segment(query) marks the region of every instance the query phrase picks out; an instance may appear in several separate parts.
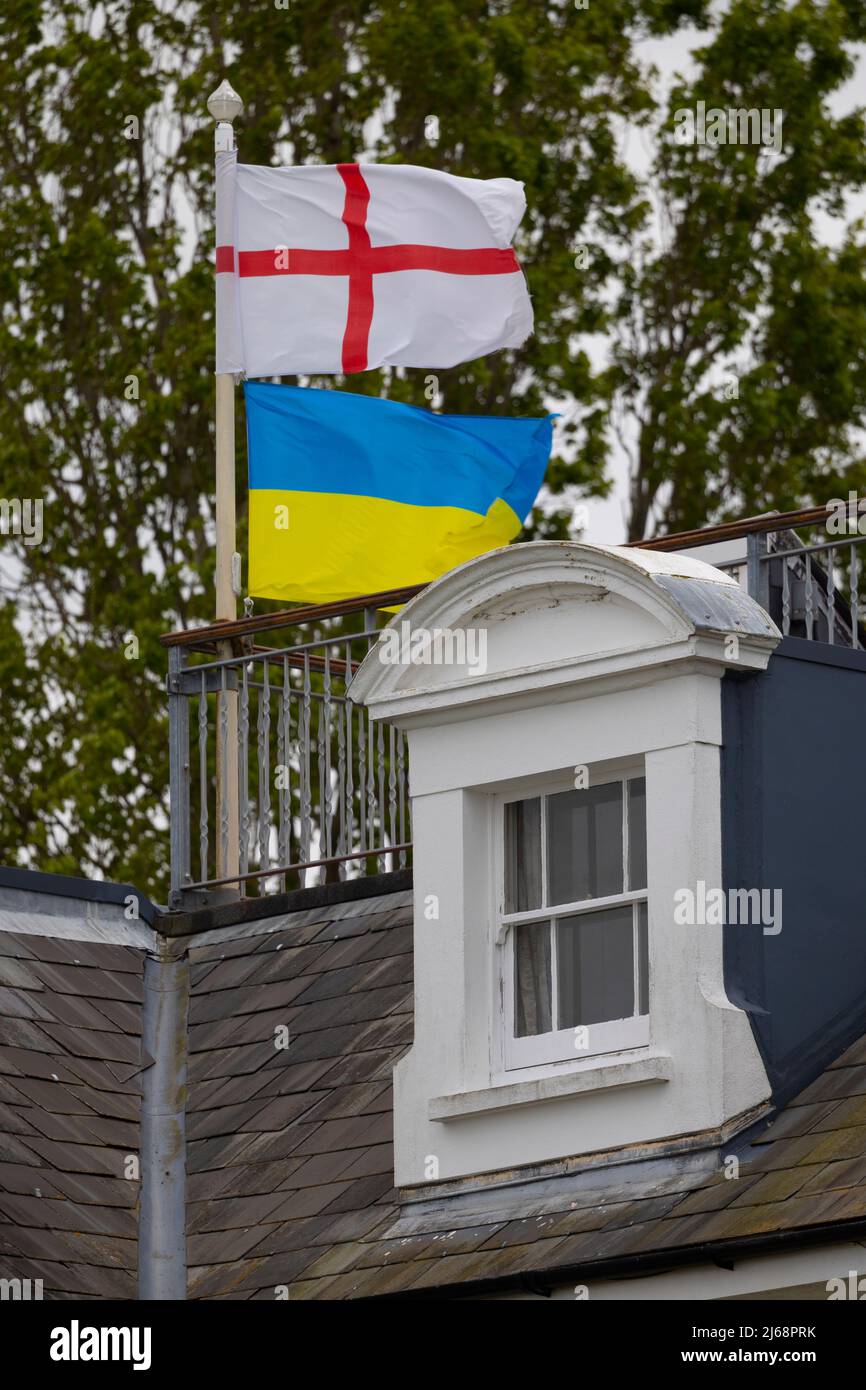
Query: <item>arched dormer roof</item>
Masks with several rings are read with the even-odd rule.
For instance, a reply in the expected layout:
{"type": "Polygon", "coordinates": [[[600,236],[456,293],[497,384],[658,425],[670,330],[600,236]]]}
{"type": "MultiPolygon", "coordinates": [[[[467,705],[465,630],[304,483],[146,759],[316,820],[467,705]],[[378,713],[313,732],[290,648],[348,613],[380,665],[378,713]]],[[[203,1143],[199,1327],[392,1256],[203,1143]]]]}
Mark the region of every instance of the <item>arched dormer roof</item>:
{"type": "Polygon", "coordinates": [[[734,667],[763,669],[781,635],[769,616],[729,575],[697,559],[634,548],[600,546],[574,542],[549,541],[514,545],[486,554],[447,573],[404,606],[379,637],[352,683],[350,696],[384,718],[511,695],[520,691],[553,692],[596,676],[648,670],[684,657],[700,657],[734,667]]]}

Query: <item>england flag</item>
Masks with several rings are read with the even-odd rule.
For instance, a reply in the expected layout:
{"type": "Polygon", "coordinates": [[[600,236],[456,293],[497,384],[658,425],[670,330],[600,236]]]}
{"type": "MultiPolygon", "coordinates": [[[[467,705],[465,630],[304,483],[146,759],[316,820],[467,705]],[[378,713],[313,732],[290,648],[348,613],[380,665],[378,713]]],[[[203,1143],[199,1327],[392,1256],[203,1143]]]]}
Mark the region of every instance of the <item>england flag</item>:
{"type": "Polygon", "coordinates": [[[387,365],[446,368],[499,349],[520,346],[532,331],[533,315],[526,283],[511,243],[526,206],[522,184],[507,178],[484,180],[456,176],[421,167],[353,164],[276,168],[237,164],[234,151],[217,156],[217,372],[259,376],[354,373],[387,365]]]}

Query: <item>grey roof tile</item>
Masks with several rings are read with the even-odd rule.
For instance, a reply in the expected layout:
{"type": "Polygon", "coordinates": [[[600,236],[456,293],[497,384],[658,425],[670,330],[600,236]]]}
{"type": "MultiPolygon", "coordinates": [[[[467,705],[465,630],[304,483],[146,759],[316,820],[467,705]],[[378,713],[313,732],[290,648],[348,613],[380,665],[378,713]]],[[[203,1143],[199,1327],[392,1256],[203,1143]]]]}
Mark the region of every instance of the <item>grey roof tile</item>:
{"type": "Polygon", "coordinates": [[[0,1131],[0,1163],[27,1164],[40,1163],[40,1159],[34,1156],[34,1150],[16,1136],[0,1131]]]}
{"type": "Polygon", "coordinates": [[[54,1016],[52,1011],[40,997],[36,991],[4,986],[0,986],[0,1016],[10,1019],[52,1020],[54,1016]]]}
{"type": "Polygon", "coordinates": [[[282,1205],[285,1197],[273,1187],[269,1191],[253,1196],[248,1195],[220,1198],[188,1203],[187,1233],[216,1232],[224,1230],[244,1229],[252,1225],[257,1226],[266,1221],[276,1208],[282,1205]]]}
{"type": "Polygon", "coordinates": [[[0,1162],[0,1191],[25,1195],[62,1196],[63,1192],[57,1181],[57,1176],[45,1168],[40,1168],[28,1163],[0,1162]]]}
{"type": "Polygon", "coordinates": [[[356,1185],[350,1182],[337,1181],[322,1185],[312,1186],[285,1195],[285,1199],[281,1206],[272,1215],[275,1221],[298,1220],[304,1217],[317,1215],[327,1208],[331,1211],[338,1211],[337,1204],[356,1185]]]}
{"type": "Polygon", "coordinates": [[[0,931],[0,957],[13,959],[30,960],[36,958],[35,952],[27,944],[28,940],[34,939],[22,933],[11,933],[4,931],[0,931]]]}
{"type": "MultiPolygon", "coordinates": [[[[63,1196],[76,1203],[104,1207],[134,1208],[139,1198],[139,1181],[94,1174],[59,1172],[53,1169],[50,1174],[50,1184],[63,1196]]],[[[37,1185],[45,1195],[49,1194],[40,1186],[45,1169],[33,1169],[37,1185]]]]}
{"type": "Polygon", "coordinates": [[[260,1243],[267,1231],[267,1227],[255,1222],[252,1226],[228,1231],[222,1230],[214,1232],[192,1234],[187,1237],[187,1252],[189,1261],[194,1265],[218,1262],[224,1264],[229,1264],[246,1256],[260,1243]]]}
{"type": "MultiPolygon", "coordinates": [[[[66,966],[79,966],[92,969],[96,972],[124,972],[141,976],[144,951],[138,948],[43,935],[37,937],[18,934],[13,937],[14,947],[8,954],[17,955],[20,950],[26,958],[66,966]]],[[[4,953],[0,936],[0,954],[4,953]]]]}
{"type": "Polygon", "coordinates": [[[75,1085],[80,1078],[70,1059],[65,1057],[62,1062],[50,1054],[52,1049],[34,1051],[25,1046],[8,1045],[0,1047],[0,1073],[12,1078],[19,1076],[48,1079],[75,1085]]]}
{"type": "MultiPolygon", "coordinates": [[[[114,971],[107,967],[93,968],[81,964],[49,963],[43,957],[30,967],[47,989],[53,992],[94,999],[100,998],[126,1000],[140,1004],[143,998],[143,979],[140,972],[114,971]]],[[[83,943],[72,943],[76,948],[83,943]]]]}
{"type": "Polygon", "coordinates": [[[0,1048],[4,1052],[16,1049],[29,1056],[33,1054],[50,1054],[57,1050],[56,1041],[40,1026],[26,1019],[0,1017],[0,1048]]]}
{"type": "Polygon", "coordinates": [[[141,1050],[139,1038],[119,1033],[116,1029],[98,1032],[93,1030],[51,1023],[42,1025],[43,1029],[55,1048],[74,1057],[95,1058],[106,1061],[110,1067],[112,1062],[121,1062],[136,1066],[140,1064],[141,1050]]]}
{"type": "Polygon", "coordinates": [[[39,1156],[45,1165],[62,1173],[80,1173],[103,1174],[113,1177],[122,1177],[125,1151],[107,1148],[103,1146],[59,1141],[53,1139],[33,1136],[26,1139],[28,1149],[39,1156]]]}
{"type": "Polygon", "coordinates": [[[0,984],[18,989],[33,991],[43,991],[43,984],[33,970],[22,960],[17,960],[0,954],[0,984]]]}
{"type": "Polygon", "coordinates": [[[82,1087],[64,1085],[50,1080],[24,1077],[18,1077],[10,1088],[14,1090],[19,1105],[35,1105],[50,1113],[65,1114],[94,1115],[94,1107],[84,1100],[82,1087]]]}
{"type": "Polygon", "coordinates": [[[109,1236],[41,1229],[19,1226],[0,1226],[0,1258],[14,1256],[18,1253],[39,1259],[58,1260],[64,1263],[83,1265],[110,1266],[132,1271],[136,1268],[137,1242],[109,1236]]]}
{"type": "Polygon", "coordinates": [[[102,1235],[124,1237],[134,1241],[137,1237],[137,1221],[131,1209],[119,1207],[98,1207],[91,1204],[78,1204],[63,1198],[29,1196],[0,1193],[0,1209],[16,1226],[38,1228],[56,1231],[85,1232],[97,1236],[102,1235]]]}
{"type": "Polygon", "coordinates": [[[95,1094],[119,1095],[123,1097],[137,1096],[141,1088],[136,1080],[122,1081],[117,1074],[117,1069],[106,1062],[96,1058],[80,1058],[64,1054],[62,1064],[58,1064],[57,1058],[52,1059],[52,1067],[43,1072],[30,1071],[29,1075],[47,1076],[72,1085],[82,1083],[95,1094]]]}
{"type": "Polygon", "coordinates": [[[302,976],[296,979],[282,980],[278,979],[263,983],[255,983],[237,988],[224,989],[193,998],[190,1009],[191,1037],[198,1025],[206,1025],[216,1020],[222,1021],[239,1017],[246,1014],[260,1014],[272,1009],[287,1009],[297,995],[302,994],[315,978],[302,976]]]}
{"type": "Polygon", "coordinates": [[[4,1103],[0,1103],[0,1132],[7,1134],[16,1134],[23,1135],[34,1134],[39,1132],[26,1117],[27,1113],[24,1107],[9,1106],[4,1103]]]}

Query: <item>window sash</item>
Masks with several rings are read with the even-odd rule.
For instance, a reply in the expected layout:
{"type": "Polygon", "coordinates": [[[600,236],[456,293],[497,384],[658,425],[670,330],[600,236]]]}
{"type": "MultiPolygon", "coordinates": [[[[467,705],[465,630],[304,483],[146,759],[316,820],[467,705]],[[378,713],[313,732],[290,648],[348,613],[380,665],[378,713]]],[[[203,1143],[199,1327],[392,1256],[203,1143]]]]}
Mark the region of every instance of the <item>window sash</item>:
{"type": "Polygon", "coordinates": [[[550,920],[563,916],[571,916],[598,911],[635,902],[647,901],[648,896],[647,889],[644,888],[596,899],[584,899],[577,902],[563,904],[521,912],[507,914],[503,913],[500,920],[503,926],[521,925],[550,920]]]}
{"type": "Polygon", "coordinates": [[[622,892],[565,903],[550,904],[548,865],[548,799],[555,791],[542,791],[526,796],[509,796],[503,800],[499,824],[503,850],[505,846],[505,807],[512,802],[540,799],[540,862],[542,906],[531,910],[506,912],[504,892],[504,858],[500,875],[502,909],[499,915],[499,939],[505,947],[502,975],[505,1031],[504,1064],[506,1069],[584,1058],[649,1044],[649,1015],[641,1012],[642,995],[648,998],[648,983],[642,976],[641,932],[642,904],[648,921],[648,887],[630,888],[631,847],[629,833],[630,783],[645,781],[645,773],[633,772],[608,779],[621,787],[622,821],[622,892]],[[599,912],[632,903],[633,1014],[628,1018],[609,1020],[589,1025],[591,1047],[579,1050],[574,1048],[575,1026],[560,1029],[556,1026],[559,1010],[559,960],[557,924],[561,918],[599,912]],[[519,1037],[514,1034],[517,1026],[516,983],[517,978],[516,935],[510,928],[537,923],[540,931],[546,924],[549,935],[550,953],[551,1017],[554,1027],[550,1032],[519,1037]]]}
{"type": "MultiPolygon", "coordinates": [[[[588,905],[582,904],[579,912],[569,912],[565,909],[556,915],[535,913],[520,914],[520,921],[509,921],[508,926],[537,926],[539,932],[547,928],[549,939],[551,991],[550,1011],[553,1024],[552,1032],[573,1033],[573,1027],[562,1029],[557,1028],[559,1014],[558,945],[557,921],[560,916],[575,916],[603,911],[608,907],[632,905],[633,1012],[624,1018],[647,1016],[640,1013],[641,996],[648,993],[647,982],[643,981],[641,967],[640,933],[641,923],[640,904],[648,904],[646,890],[629,895],[627,899],[609,899],[588,905]]],[[[510,999],[511,1003],[511,1034],[518,1041],[525,1041],[513,1032],[516,1025],[516,993],[517,972],[515,960],[516,933],[508,931],[508,952],[511,963],[510,999]]],[[[624,1020],[611,1019],[587,1025],[593,1032],[607,1023],[616,1023],[624,1020]]],[[[529,1036],[548,1036],[543,1033],[529,1036]]]]}
{"type": "Polygon", "coordinates": [[[548,1033],[522,1037],[506,1036],[505,1057],[505,1071],[512,1071],[527,1067],[561,1063],[569,1061],[577,1062],[635,1048],[648,1046],[650,1040],[649,1027],[649,1015],[644,1014],[621,1020],[615,1020],[594,1025],[591,1030],[592,1046],[587,1049],[577,1049],[574,1044],[575,1028],[568,1028],[548,1033]]]}
{"type": "MultiPolygon", "coordinates": [[[[590,905],[626,901],[632,893],[646,893],[646,885],[633,890],[630,885],[631,865],[629,806],[631,802],[630,783],[645,782],[645,773],[631,773],[610,778],[597,785],[619,785],[621,790],[622,840],[622,891],[602,897],[580,899],[567,905],[551,903],[548,868],[549,798],[571,788],[561,788],[505,798],[502,805],[503,823],[508,806],[535,800],[540,800],[540,857],[541,901],[539,907],[530,910],[530,915],[548,915],[561,912],[566,906],[572,910],[585,903],[590,905]]],[[[507,912],[503,896],[503,908],[500,917],[502,923],[520,920],[526,913],[507,912]]]]}

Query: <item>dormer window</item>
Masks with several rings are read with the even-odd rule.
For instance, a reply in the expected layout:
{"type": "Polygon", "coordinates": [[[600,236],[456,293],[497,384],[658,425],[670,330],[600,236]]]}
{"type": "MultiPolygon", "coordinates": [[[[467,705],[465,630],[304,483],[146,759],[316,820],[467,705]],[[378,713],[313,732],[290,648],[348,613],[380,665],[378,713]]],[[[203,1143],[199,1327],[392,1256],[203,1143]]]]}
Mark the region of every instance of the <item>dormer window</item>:
{"type": "Polygon", "coordinates": [[[755,675],[765,669],[780,635],[768,615],[727,576],[692,558],[563,542],[540,542],[504,548],[454,570],[410,601],[396,618],[414,631],[485,630],[487,668],[387,664],[371,651],[350,689],[372,714],[408,731],[412,797],[415,912],[415,1031],[413,1044],[395,1068],[396,1181],[409,1187],[429,1182],[428,1160],[435,1155],[440,1182],[693,1135],[700,1139],[755,1116],[770,1094],[769,1079],[746,1012],[726,996],[722,927],[685,929],[674,920],[675,893],[685,884],[726,882],[721,823],[726,671],[755,675]]]}
{"type": "Polygon", "coordinates": [[[649,1041],[648,933],[645,777],[636,773],[608,777],[584,788],[552,784],[535,795],[503,800],[501,821],[503,886],[498,938],[504,945],[501,982],[505,1069],[530,1067],[647,1045],[649,1041]]]}

